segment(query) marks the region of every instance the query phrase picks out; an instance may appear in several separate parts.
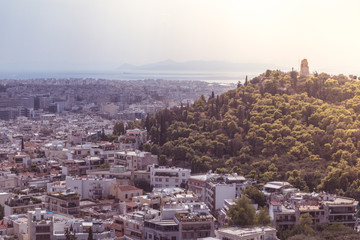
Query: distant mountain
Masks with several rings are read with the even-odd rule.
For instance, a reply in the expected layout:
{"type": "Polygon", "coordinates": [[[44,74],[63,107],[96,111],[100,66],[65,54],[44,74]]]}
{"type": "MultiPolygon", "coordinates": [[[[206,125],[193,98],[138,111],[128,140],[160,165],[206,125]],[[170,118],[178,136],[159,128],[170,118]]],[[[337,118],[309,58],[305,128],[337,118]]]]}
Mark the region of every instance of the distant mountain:
{"type": "Polygon", "coordinates": [[[177,62],[169,59],[164,61],[139,66],[128,64],[124,64],[117,68],[123,71],[195,71],[193,72],[200,71],[229,72],[254,71],[262,71],[265,69],[273,69],[277,67],[267,64],[243,63],[236,63],[221,61],[197,61],[177,62]]]}

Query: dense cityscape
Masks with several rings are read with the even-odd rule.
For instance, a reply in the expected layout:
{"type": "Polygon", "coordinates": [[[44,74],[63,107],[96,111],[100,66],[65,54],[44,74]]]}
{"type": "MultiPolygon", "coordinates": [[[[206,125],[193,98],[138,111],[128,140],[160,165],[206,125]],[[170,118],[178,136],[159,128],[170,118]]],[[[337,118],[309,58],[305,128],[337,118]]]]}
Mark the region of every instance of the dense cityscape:
{"type": "MultiPolygon", "coordinates": [[[[163,108],[177,109],[195,107],[207,94],[210,104],[215,97],[234,86],[189,81],[185,88],[180,82],[160,80],[121,82],[89,79],[65,80],[50,79],[21,81],[3,80],[1,89],[0,156],[0,189],[1,218],[0,235],[5,239],[124,239],[238,239],[285,239],[295,234],[294,229],[303,232],[311,225],[340,225],[355,229],[358,224],[357,218],[359,203],[356,199],[325,192],[310,192],[300,184],[294,171],[288,181],[266,181],[250,175],[240,175],[241,171],[220,169],[210,170],[179,167],[175,159],[163,154],[152,141],[146,128],[149,118],[163,108]],[[201,94],[200,100],[195,99],[201,94]]],[[[308,64],[305,59],[301,65],[300,79],[310,76],[308,64]]],[[[260,79],[265,82],[270,80],[267,73],[244,83],[254,85],[260,79]]],[[[240,82],[237,87],[240,92],[243,87],[240,82]]]]}
{"type": "Polygon", "coordinates": [[[360,93],[359,44],[360,0],[294,0],[221,1],[217,0],[11,0],[0,3],[0,240],[360,240],[360,93]]]}

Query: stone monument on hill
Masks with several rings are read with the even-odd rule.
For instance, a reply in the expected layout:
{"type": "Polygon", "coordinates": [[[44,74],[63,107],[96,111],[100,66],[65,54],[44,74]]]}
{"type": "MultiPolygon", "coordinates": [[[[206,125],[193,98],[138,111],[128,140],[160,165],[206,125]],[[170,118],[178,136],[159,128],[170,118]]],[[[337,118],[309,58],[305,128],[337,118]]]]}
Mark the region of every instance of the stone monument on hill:
{"type": "Polygon", "coordinates": [[[308,77],[310,75],[309,70],[308,62],[307,59],[303,59],[301,62],[300,71],[300,76],[304,76],[308,77]]]}

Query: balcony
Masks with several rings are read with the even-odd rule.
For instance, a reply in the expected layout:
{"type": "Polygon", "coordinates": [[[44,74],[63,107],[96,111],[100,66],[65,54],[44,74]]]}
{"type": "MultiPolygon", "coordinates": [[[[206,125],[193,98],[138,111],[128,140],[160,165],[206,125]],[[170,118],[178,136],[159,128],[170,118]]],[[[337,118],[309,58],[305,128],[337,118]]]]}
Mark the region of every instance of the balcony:
{"type": "Polygon", "coordinates": [[[182,228],[183,231],[196,231],[207,230],[211,230],[211,226],[209,225],[205,225],[207,226],[187,226],[182,228]]]}
{"type": "Polygon", "coordinates": [[[66,208],[73,208],[80,207],[75,203],[69,203],[67,204],[60,204],[61,207],[66,208]]]}

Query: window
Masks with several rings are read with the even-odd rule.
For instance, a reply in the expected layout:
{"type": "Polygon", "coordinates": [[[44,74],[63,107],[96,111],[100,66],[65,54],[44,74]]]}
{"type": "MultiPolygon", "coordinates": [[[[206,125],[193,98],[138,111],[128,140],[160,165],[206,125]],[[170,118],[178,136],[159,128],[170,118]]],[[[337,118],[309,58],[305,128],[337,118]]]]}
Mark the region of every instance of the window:
{"type": "Polygon", "coordinates": [[[185,173],[182,173],[183,178],[185,175],[185,173]]]}
{"type": "Polygon", "coordinates": [[[128,198],[128,194],[125,194],[125,198],[127,199],[128,198]]]}

